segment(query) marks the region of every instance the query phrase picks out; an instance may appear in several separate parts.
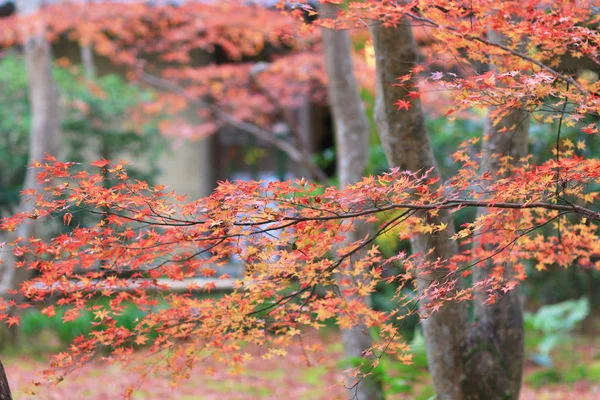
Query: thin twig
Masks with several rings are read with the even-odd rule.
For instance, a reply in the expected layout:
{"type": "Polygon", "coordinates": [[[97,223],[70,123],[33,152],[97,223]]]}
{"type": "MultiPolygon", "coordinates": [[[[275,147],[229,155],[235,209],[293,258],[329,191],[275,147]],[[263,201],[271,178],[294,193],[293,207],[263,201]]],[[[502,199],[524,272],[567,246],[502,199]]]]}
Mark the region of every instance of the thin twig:
{"type": "Polygon", "coordinates": [[[590,93],[580,85],[572,78],[559,72],[545,64],[528,56],[527,55],[512,49],[504,45],[487,40],[480,37],[462,33],[456,28],[449,26],[442,26],[431,19],[408,12],[407,15],[413,20],[429,24],[432,27],[448,31],[464,39],[472,40],[489,46],[498,48],[512,55],[527,61],[537,66],[563,81],[572,85],[583,94],[587,96],[590,93]]]}

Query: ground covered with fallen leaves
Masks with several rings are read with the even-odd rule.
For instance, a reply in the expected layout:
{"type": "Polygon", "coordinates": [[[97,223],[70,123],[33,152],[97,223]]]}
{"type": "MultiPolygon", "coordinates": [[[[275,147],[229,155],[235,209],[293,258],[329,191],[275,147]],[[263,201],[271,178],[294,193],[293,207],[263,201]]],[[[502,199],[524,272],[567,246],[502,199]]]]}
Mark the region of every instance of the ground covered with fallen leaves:
{"type": "MultiPolygon", "coordinates": [[[[190,379],[172,388],[170,377],[166,374],[151,375],[143,379],[133,371],[98,361],[66,376],[65,380],[56,386],[48,387],[35,387],[30,383],[46,365],[43,357],[23,354],[3,356],[15,399],[35,399],[39,400],[78,399],[100,400],[118,398],[133,384],[137,389],[133,399],[189,400],[238,399],[284,399],[288,400],[303,399],[348,399],[348,393],[342,386],[343,379],[341,363],[342,351],[338,335],[331,334],[324,337],[311,337],[304,347],[292,347],[286,357],[275,357],[265,360],[260,357],[265,352],[259,348],[249,350],[256,356],[245,371],[238,375],[232,375],[221,366],[209,363],[199,365],[190,379]],[[207,374],[209,369],[213,376],[207,374]],[[28,394],[33,390],[35,395],[28,394]]],[[[600,383],[583,379],[569,384],[549,382],[543,385],[526,383],[520,397],[524,400],[585,400],[600,399],[600,383]]],[[[418,373],[410,372],[414,379],[410,381],[410,392],[387,394],[389,399],[406,400],[410,399],[425,400],[432,398],[430,380],[425,368],[415,366],[418,373]]],[[[588,362],[598,355],[598,350],[588,344],[572,348],[588,362]]],[[[525,381],[545,370],[528,362],[525,372],[525,381]]],[[[396,373],[396,378],[403,380],[402,373],[396,373]]]]}

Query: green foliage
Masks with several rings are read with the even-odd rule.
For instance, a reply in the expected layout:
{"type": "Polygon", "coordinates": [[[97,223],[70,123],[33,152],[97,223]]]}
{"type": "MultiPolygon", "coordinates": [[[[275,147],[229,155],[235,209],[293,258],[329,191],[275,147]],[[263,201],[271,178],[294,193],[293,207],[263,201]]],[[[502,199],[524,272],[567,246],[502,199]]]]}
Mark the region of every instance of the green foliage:
{"type": "MultiPolygon", "coordinates": [[[[575,265],[569,268],[556,265],[549,266],[547,270],[539,271],[535,269],[535,263],[526,261],[528,279],[524,288],[527,299],[534,304],[543,304],[556,303],[580,297],[585,295],[590,301],[592,307],[600,302],[600,297],[599,292],[595,289],[600,283],[600,272],[594,268],[581,268],[575,265]]],[[[554,227],[550,226],[545,229],[550,233],[554,227]]]]}
{"type": "Polygon", "coordinates": [[[592,381],[596,382],[600,382],[600,361],[594,361],[594,362],[586,366],[586,378],[592,381]]]}
{"type": "Polygon", "coordinates": [[[435,394],[430,385],[421,385],[416,389],[417,384],[426,379],[428,375],[428,365],[425,350],[425,343],[423,335],[418,328],[415,331],[411,345],[411,351],[413,356],[411,364],[407,364],[384,357],[380,359],[378,364],[375,368],[363,357],[347,358],[340,361],[338,368],[345,369],[351,367],[360,367],[361,373],[365,374],[368,373],[375,379],[383,384],[387,396],[398,394],[408,394],[416,396],[415,399],[427,400],[435,394]]]}
{"type": "Polygon", "coordinates": [[[426,400],[432,398],[435,394],[431,385],[421,385],[417,386],[416,384],[426,379],[428,375],[428,365],[425,346],[425,341],[420,329],[416,328],[411,345],[411,351],[413,356],[411,364],[406,364],[385,359],[380,363],[382,380],[387,388],[388,395],[397,394],[408,394],[413,395],[415,399],[419,399],[426,400]]]}
{"type": "MultiPolygon", "coordinates": [[[[83,311],[78,318],[73,321],[63,321],[63,317],[68,308],[64,307],[57,307],[55,315],[51,317],[41,314],[40,310],[29,310],[23,313],[20,322],[20,332],[32,342],[36,338],[43,332],[50,332],[55,338],[59,340],[61,347],[67,347],[77,337],[82,335],[86,337],[94,330],[94,314],[90,311],[83,311]]],[[[122,326],[128,329],[133,329],[144,316],[146,313],[140,310],[133,304],[128,304],[120,314],[114,316],[117,326],[122,326]]],[[[108,299],[104,299],[95,303],[95,305],[102,305],[108,308],[108,299]]],[[[166,307],[162,303],[159,307],[166,307]]]]}
{"type": "MultiPolygon", "coordinates": [[[[394,298],[398,288],[396,284],[385,284],[380,282],[377,287],[377,291],[371,295],[371,299],[372,307],[376,310],[389,312],[393,309],[399,308],[397,302],[394,298]]],[[[418,325],[420,321],[419,317],[416,313],[403,318],[395,324],[401,333],[403,338],[408,341],[413,340],[418,331],[418,325]]],[[[409,297],[414,297],[414,291],[407,287],[402,288],[402,295],[409,297]]],[[[415,304],[414,303],[407,306],[402,307],[404,313],[409,314],[409,308],[414,308],[415,304]]]]}
{"type": "Polygon", "coordinates": [[[76,69],[55,68],[55,76],[66,107],[63,118],[63,129],[69,154],[67,159],[78,162],[84,161],[86,156],[94,158],[102,157],[116,161],[122,158],[143,160],[150,166],[143,170],[135,165],[128,166],[128,174],[135,179],[152,181],[158,173],[157,162],[165,143],[158,129],[158,119],[148,119],[138,125],[133,124],[130,113],[139,105],[152,100],[153,93],[136,85],[128,83],[117,75],[110,74],[90,80],[84,79],[76,69]]]}
{"type": "Polygon", "coordinates": [[[536,349],[537,352],[531,355],[532,359],[542,365],[551,366],[552,362],[550,355],[551,351],[559,344],[569,341],[572,338],[570,334],[575,327],[589,315],[590,311],[589,301],[585,297],[578,300],[571,300],[551,305],[541,307],[535,314],[529,313],[525,313],[526,346],[527,350],[536,349]]]}
{"type": "MultiPolygon", "coordinates": [[[[158,130],[158,120],[145,119],[139,126],[134,126],[131,121],[130,114],[135,107],[152,99],[152,92],[126,82],[117,75],[108,75],[89,81],[75,68],[68,69],[56,67],[53,72],[59,89],[60,101],[62,105],[62,124],[63,136],[60,156],[75,162],[88,161],[102,157],[117,160],[121,158],[141,160],[150,167],[140,170],[135,165],[128,167],[128,172],[133,178],[152,182],[158,171],[156,160],[164,146],[164,142],[158,130]]],[[[15,54],[10,54],[0,60],[0,131],[0,213],[11,213],[18,202],[28,162],[28,145],[31,117],[28,95],[28,82],[23,58],[15,54]]]]}
{"type": "Polygon", "coordinates": [[[374,111],[375,99],[374,94],[364,88],[361,92],[361,98],[365,107],[370,128],[369,139],[369,159],[366,173],[369,175],[377,175],[388,170],[389,166],[381,144],[378,132],[374,118],[374,111]]]}
{"type": "Polygon", "coordinates": [[[24,68],[21,59],[13,56],[0,60],[0,109],[0,172],[0,216],[4,208],[9,213],[15,212],[11,207],[18,203],[20,189],[25,177],[25,165],[27,165],[27,155],[29,128],[31,121],[29,110],[28,97],[27,75],[23,73],[24,68]]]}
{"type": "Polygon", "coordinates": [[[483,119],[458,119],[451,123],[448,123],[448,119],[444,117],[439,117],[426,120],[427,129],[429,133],[439,169],[443,178],[446,179],[456,174],[460,166],[459,164],[455,163],[451,156],[457,149],[458,144],[475,137],[481,138],[483,135],[483,119]]]}
{"type": "MultiPolygon", "coordinates": [[[[323,170],[327,170],[332,168],[335,164],[336,160],[336,151],[334,147],[330,147],[325,149],[321,152],[313,155],[313,161],[317,166],[323,170]]],[[[337,180],[337,177],[334,179],[337,180]]]]}
{"type": "Polygon", "coordinates": [[[553,384],[560,383],[562,379],[560,372],[554,368],[544,369],[533,373],[526,377],[525,381],[529,384],[534,387],[541,387],[549,384],[553,384]]]}
{"type": "Polygon", "coordinates": [[[600,362],[595,362],[588,365],[581,364],[577,365],[571,365],[560,368],[556,367],[541,369],[530,374],[524,379],[528,384],[534,387],[540,387],[552,384],[572,384],[580,381],[587,380],[593,382],[600,382],[600,362]]]}

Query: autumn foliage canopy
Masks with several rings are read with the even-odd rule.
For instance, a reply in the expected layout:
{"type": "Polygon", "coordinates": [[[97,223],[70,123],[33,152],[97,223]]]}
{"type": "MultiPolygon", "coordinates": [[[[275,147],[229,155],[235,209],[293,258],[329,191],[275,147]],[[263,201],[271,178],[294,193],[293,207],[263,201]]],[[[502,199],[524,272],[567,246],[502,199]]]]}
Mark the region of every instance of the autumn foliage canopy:
{"type": "MultiPolygon", "coordinates": [[[[318,14],[308,3],[293,12],[230,3],[217,5],[191,3],[178,7],[167,6],[63,5],[47,9],[64,17],[47,19],[50,35],[66,33],[77,40],[93,43],[99,53],[131,67],[131,79],[143,78],[144,59],[155,53],[169,66],[158,72],[161,80],[186,89],[163,95],[161,107],[196,100],[205,104],[207,132],[219,128],[223,115],[267,129],[282,115],[269,99],[283,99],[283,108],[293,108],[294,102],[308,92],[326,99],[322,84],[325,80],[319,49],[319,27],[359,30],[375,23],[390,26],[411,22],[416,33],[423,29],[429,39],[422,62],[396,81],[407,94],[396,103],[399,114],[420,105],[421,93],[443,91],[449,123],[457,115],[489,108],[492,123],[518,108],[546,123],[558,125],[555,154],[551,161],[495,155],[500,171],[495,175],[482,168],[480,139],[464,142],[452,156],[460,170],[446,182],[431,170],[408,171],[397,168],[341,189],[301,179],[287,182],[221,182],[212,195],[196,201],[128,177],[125,163],[97,160],[90,169],[49,156],[35,164],[44,190],[27,194],[35,204],[34,212],[15,215],[0,222],[3,231],[13,231],[21,224],[45,224],[57,220],[71,229],[51,239],[18,238],[4,246],[20,259],[14,267],[36,270],[36,276],[14,290],[14,300],[3,302],[0,317],[10,324],[19,324],[11,310],[34,303],[47,305],[42,312],[53,316],[56,304],[69,307],[63,319],[74,320],[86,308],[96,315],[91,336],[77,338],[67,351],[54,356],[47,378],[55,378],[101,354],[110,362],[134,360],[136,348],[149,345],[151,356],[167,362],[143,364],[149,369],[167,369],[176,380],[189,377],[190,369],[209,356],[238,371],[251,356],[239,343],[252,343],[265,347],[264,357],[285,356],[288,346],[302,346],[302,332],[334,323],[343,329],[364,324],[377,330],[379,339],[363,357],[376,363],[383,354],[410,362],[407,344],[398,338],[402,321],[414,312],[425,318],[448,302],[471,300],[476,292],[485,293],[490,304],[528,277],[523,262],[532,262],[539,271],[551,266],[600,268],[599,211],[596,191],[600,182],[600,161],[589,154],[584,141],[561,140],[560,128],[576,127],[589,136],[598,134],[599,84],[560,66],[566,58],[598,60],[598,19],[591,2],[542,0],[447,2],[423,0],[404,3],[393,1],[349,1],[342,13],[307,23],[294,14],[318,14]],[[431,222],[438,213],[478,207],[489,211],[457,229],[451,238],[460,251],[448,259],[432,259],[425,254],[402,253],[385,258],[374,243],[379,235],[394,235],[404,241],[418,235],[436,235],[449,227],[431,222]],[[217,48],[240,61],[267,49],[274,54],[268,70],[258,73],[250,63],[188,67],[193,51],[213,52],[217,48]],[[234,280],[234,291],[220,296],[193,296],[195,292],[211,293],[226,276],[218,268],[234,259],[244,261],[244,278],[234,280]],[[373,311],[362,299],[381,285],[397,285],[393,311],[373,311]],[[147,312],[133,329],[117,325],[114,318],[128,302],[147,312]],[[169,293],[164,280],[181,281],[197,277],[216,278],[203,286],[191,284],[185,293],[169,293]],[[483,263],[493,263],[494,272],[487,280],[467,285],[469,274],[483,263]],[[371,226],[371,233],[355,242],[345,241],[348,232],[363,223],[371,226]],[[96,216],[94,225],[74,226],[75,217],[83,213],[96,216]],[[100,306],[91,302],[98,294],[110,298],[110,306],[100,306]],[[505,37],[501,45],[490,40],[490,30],[505,37]],[[517,272],[508,280],[503,272],[508,263],[517,272]],[[479,64],[494,64],[494,70],[481,71],[479,64]]],[[[18,30],[2,29],[3,43],[18,42],[18,30]]]]}

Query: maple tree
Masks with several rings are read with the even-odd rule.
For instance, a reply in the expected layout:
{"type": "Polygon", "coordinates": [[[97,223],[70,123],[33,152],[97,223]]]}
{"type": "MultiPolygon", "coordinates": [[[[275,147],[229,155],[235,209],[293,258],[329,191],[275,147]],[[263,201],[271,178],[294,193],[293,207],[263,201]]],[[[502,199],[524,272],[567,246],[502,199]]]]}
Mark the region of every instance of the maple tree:
{"type": "MultiPolygon", "coordinates": [[[[196,140],[213,134],[223,127],[230,127],[254,136],[263,142],[282,150],[289,158],[306,169],[312,178],[325,182],[327,175],[312,162],[309,146],[301,136],[298,118],[293,113],[304,103],[324,104],[326,100],[326,79],[318,36],[308,33],[300,38],[295,32],[306,30],[300,22],[304,15],[299,9],[288,13],[236,1],[219,3],[187,2],[180,5],[156,4],[132,1],[125,6],[121,3],[72,1],[46,6],[41,15],[53,16],[46,19],[47,36],[53,41],[65,36],[116,64],[127,68],[131,78],[165,91],[157,100],[143,107],[146,114],[167,113],[175,117],[160,124],[165,136],[196,140]],[[193,123],[176,115],[190,107],[202,122],[193,123]],[[282,139],[282,135],[292,136],[295,146],[282,139]],[[282,134],[281,123],[285,126],[282,134]]],[[[23,42],[23,27],[34,26],[35,20],[14,16],[6,20],[0,33],[0,43],[9,46],[23,42]]],[[[364,64],[359,62],[356,67],[364,85],[371,74],[364,64]]]]}
{"type": "MultiPolygon", "coordinates": [[[[301,29],[313,38],[317,27],[340,29],[370,26],[377,68],[377,121],[386,155],[393,168],[388,173],[364,178],[343,188],[324,187],[301,178],[290,182],[221,182],[211,196],[191,201],[142,182],[129,180],[124,164],[98,159],[89,173],[73,163],[59,161],[49,155],[35,164],[42,190],[23,193],[35,198],[33,210],[2,220],[2,230],[12,231],[23,225],[60,217],[67,226],[76,212],[102,216],[97,225],[73,227],[72,232],[47,240],[20,238],[9,244],[20,261],[14,267],[33,269],[38,274],[14,291],[35,303],[58,297],[57,304],[69,306],[63,320],[73,320],[86,308],[95,314],[95,330],[87,337],[78,337],[68,351],[54,356],[47,378],[78,367],[105,351],[109,362],[132,360],[138,347],[149,344],[151,358],[166,360],[147,368],[168,370],[176,380],[187,378],[193,365],[209,356],[238,372],[252,356],[239,343],[250,342],[267,348],[262,358],[284,356],[288,346],[300,345],[304,329],[321,329],[328,320],[345,329],[361,326],[377,329],[378,337],[362,354],[367,364],[375,367],[384,355],[410,363],[409,347],[399,337],[400,324],[413,312],[422,317],[433,379],[440,399],[518,397],[521,361],[507,366],[510,376],[495,376],[480,364],[468,365],[486,352],[469,342],[469,326],[483,336],[498,331],[503,345],[513,340],[519,353],[519,310],[514,308],[519,285],[526,277],[525,262],[531,262],[541,271],[551,264],[599,269],[597,186],[600,182],[600,160],[586,155],[585,141],[560,140],[561,126],[578,126],[584,134],[597,134],[598,84],[563,67],[566,58],[598,60],[598,20],[592,2],[507,1],[500,3],[485,0],[450,4],[425,0],[403,3],[383,1],[351,1],[331,19],[326,15],[301,29]],[[461,169],[445,183],[438,173],[424,126],[419,93],[426,90],[445,90],[452,105],[447,117],[482,107],[489,109],[490,128],[479,149],[479,137],[462,144],[452,156],[461,169]],[[201,287],[189,286],[189,293],[169,293],[163,279],[182,280],[200,275],[211,278],[234,255],[246,263],[245,278],[236,281],[234,291],[218,298],[191,296],[192,291],[213,291],[218,280],[201,287]],[[557,125],[556,154],[551,160],[538,160],[526,154],[526,132],[519,121],[531,115],[557,125]],[[365,300],[379,283],[398,286],[393,311],[374,311],[365,300]],[[373,243],[377,237],[391,232],[412,245],[412,252],[384,257],[373,243]],[[148,312],[133,329],[119,326],[114,319],[129,301],[148,312]],[[411,32],[422,25],[431,33],[430,58],[417,65],[417,49],[411,32]],[[452,215],[465,208],[483,208],[476,219],[455,230],[452,215]],[[348,241],[349,233],[362,223],[374,226],[371,232],[348,241]],[[472,300],[482,319],[469,324],[465,305],[472,300]],[[111,298],[109,308],[89,302],[96,293],[111,298]],[[445,58],[461,71],[438,68],[445,58]],[[517,134],[525,149],[511,146],[517,134]],[[509,336],[495,322],[512,327],[509,336]],[[401,289],[416,288],[410,297],[401,289]],[[168,308],[157,307],[159,296],[168,308]],[[471,285],[463,278],[474,275],[471,285]]],[[[269,124],[263,105],[246,114],[236,114],[237,104],[219,103],[238,123],[250,118],[259,128],[269,124]]],[[[165,79],[211,80],[210,69],[199,74],[188,67],[166,72],[165,79]]],[[[140,38],[125,35],[122,42],[107,37],[102,43],[130,63],[131,53],[119,52],[140,38]]],[[[224,84],[247,100],[235,85],[238,77],[249,78],[235,66],[224,84]]],[[[1,316],[10,324],[19,323],[8,311],[30,303],[4,302],[1,316]]],[[[206,96],[215,86],[185,89],[188,98],[206,96]]],[[[243,54],[247,42],[257,46],[240,32],[235,47],[243,54]]],[[[184,55],[167,53],[171,61],[188,62],[184,55]]],[[[208,96],[212,99],[235,101],[221,92],[208,96]]],[[[151,40],[158,53],[169,47],[151,40]]],[[[189,28],[194,16],[183,20],[181,29],[189,28]]],[[[55,305],[47,305],[43,313],[54,315],[55,305]]],[[[363,377],[360,368],[352,371],[359,382],[363,377]]],[[[278,29],[269,24],[264,33],[278,29]]],[[[114,25],[101,25],[101,31],[114,25]]]]}

